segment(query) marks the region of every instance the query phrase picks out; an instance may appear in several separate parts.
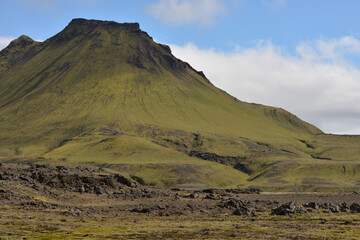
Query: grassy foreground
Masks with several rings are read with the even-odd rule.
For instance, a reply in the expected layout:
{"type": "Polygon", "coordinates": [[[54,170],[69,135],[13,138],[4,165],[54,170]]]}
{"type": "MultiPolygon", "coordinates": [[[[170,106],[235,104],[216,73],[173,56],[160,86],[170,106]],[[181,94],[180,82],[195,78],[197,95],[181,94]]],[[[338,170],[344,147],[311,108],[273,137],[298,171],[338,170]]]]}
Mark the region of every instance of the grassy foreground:
{"type": "Polygon", "coordinates": [[[267,193],[252,189],[172,189],[143,186],[117,173],[100,168],[52,166],[29,164],[1,163],[0,168],[0,239],[360,239],[360,193],[345,194],[313,193],[267,193]]]}
{"type": "Polygon", "coordinates": [[[289,217],[270,216],[268,212],[262,214],[255,218],[249,218],[233,216],[201,217],[203,218],[189,217],[115,217],[95,216],[89,219],[83,219],[67,216],[55,217],[51,212],[39,211],[28,211],[11,208],[1,208],[0,213],[1,217],[0,228],[0,239],[74,239],[190,239],[277,239],[281,238],[290,239],[360,239],[360,214],[320,215],[289,217]]]}

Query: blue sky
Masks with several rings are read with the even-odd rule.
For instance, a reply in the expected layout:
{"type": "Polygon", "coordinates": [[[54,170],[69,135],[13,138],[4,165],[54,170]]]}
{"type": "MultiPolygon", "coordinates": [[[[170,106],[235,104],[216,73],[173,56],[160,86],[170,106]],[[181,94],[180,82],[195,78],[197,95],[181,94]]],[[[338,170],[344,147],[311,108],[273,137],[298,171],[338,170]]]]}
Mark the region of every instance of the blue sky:
{"type": "Polygon", "coordinates": [[[360,58],[360,1],[350,0],[177,0],[0,0],[0,49],[6,46],[11,40],[24,34],[36,40],[45,40],[60,31],[74,18],[109,20],[120,22],[139,22],[142,29],[147,32],[158,42],[169,44],[173,50],[174,55],[188,62],[199,70],[203,70],[210,80],[217,86],[227,91],[241,100],[281,107],[314,124],[327,132],[335,133],[360,134],[360,58]]]}

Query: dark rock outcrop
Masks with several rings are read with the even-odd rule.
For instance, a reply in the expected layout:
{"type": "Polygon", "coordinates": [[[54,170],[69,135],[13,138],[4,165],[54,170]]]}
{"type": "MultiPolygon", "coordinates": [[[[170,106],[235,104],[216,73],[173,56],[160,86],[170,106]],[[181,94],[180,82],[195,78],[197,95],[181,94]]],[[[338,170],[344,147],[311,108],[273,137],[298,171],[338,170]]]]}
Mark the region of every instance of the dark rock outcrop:
{"type": "Polygon", "coordinates": [[[291,202],[283,204],[276,208],[272,210],[272,214],[277,215],[287,215],[298,214],[302,214],[306,213],[306,211],[301,205],[297,205],[293,202],[291,202]]]}

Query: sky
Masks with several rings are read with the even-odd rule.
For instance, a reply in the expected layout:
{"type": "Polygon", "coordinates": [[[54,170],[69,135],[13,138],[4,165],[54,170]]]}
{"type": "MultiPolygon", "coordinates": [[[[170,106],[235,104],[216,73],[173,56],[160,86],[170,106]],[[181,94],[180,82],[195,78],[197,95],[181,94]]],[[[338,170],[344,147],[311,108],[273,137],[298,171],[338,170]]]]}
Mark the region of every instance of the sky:
{"type": "Polygon", "coordinates": [[[147,32],[156,42],[169,44],[175,56],[189,63],[196,69],[203,71],[213,84],[241,100],[279,107],[287,110],[328,133],[345,134],[360,134],[360,1],[356,0],[196,0],[14,0],[0,0],[0,49],[4,48],[12,40],[24,34],[38,41],[43,41],[60,31],[74,18],[109,20],[120,22],[139,22],[142,30],[147,32]]]}

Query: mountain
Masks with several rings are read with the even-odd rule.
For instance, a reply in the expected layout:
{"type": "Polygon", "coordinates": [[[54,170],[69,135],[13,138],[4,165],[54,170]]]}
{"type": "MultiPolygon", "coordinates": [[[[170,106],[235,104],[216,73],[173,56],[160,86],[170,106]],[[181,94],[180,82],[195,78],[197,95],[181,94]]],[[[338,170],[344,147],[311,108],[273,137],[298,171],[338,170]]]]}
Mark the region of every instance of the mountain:
{"type": "Polygon", "coordinates": [[[355,189],[360,183],[360,137],[327,135],[317,128],[282,109],[243,102],[212,85],[205,75],[173,56],[169,47],[155,42],[147,33],[142,31],[137,23],[119,23],[108,21],[73,19],[64,30],[43,42],[37,42],[26,36],[21,36],[0,52],[0,158],[4,161],[39,161],[62,165],[89,164],[111,168],[147,184],[171,187],[257,187],[273,190],[300,190],[338,188],[355,189]]]}

